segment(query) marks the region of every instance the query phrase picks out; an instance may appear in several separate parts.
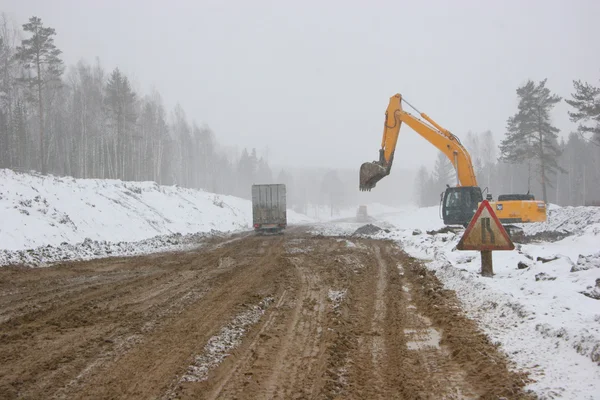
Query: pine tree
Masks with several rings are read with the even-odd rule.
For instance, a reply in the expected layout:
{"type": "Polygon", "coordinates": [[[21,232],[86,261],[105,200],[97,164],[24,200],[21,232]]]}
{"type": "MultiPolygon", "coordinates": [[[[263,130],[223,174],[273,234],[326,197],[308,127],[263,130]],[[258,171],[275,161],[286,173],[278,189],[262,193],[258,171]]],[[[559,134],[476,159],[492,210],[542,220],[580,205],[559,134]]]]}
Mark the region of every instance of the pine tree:
{"type": "Polygon", "coordinates": [[[330,214],[332,216],[334,215],[335,209],[344,205],[344,189],[343,184],[335,170],[329,170],[325,175],[322,182],[321,189],[322,193],[326,196],[331,209],[330,214]]]}
{"type": "Polygon", "coordinates": [[[256,150],[257,149],[253,148],[249,158],[249,170],[247,171],[249,178],[250,181],[252,182],[256,181],[258,172],[258,164],[259,162],[256,150]]]}
{"type": "Polygon", "coordinates": [[[278,174],[277,179],[274,183],[277,184],[282,184],[286,185],[286,190],[288,202],[289,204],[293,204],[295,201],[297,196],[296,193],[296,185],[294,185],[294,179],[292,174],[282,169],[278,174]]]}
{"type": "Polygon", "coordinates": [[[417,202],[419,207],[424,207],[428,205],[428,196],[429,174],[425,166],[421,166],[417,173],[416,179],[416,183],[417,193],[416,191],[417,198],[417,202]]]}
{"type": "Polygon", "coordinates": [[[237,186],[238,196],[248,198],[250,191],[249,187],[252,185],[252,162],[249,154],[246,148],[244,148],[239,159],[237,169],[237,186]]]}
{"type": "Polygon", "coordinates": [[[258,161],[258,172],[257,170],[258,181],[264,183],[271,183],[272,181],[272,173],[270,168],[268,164],[265,159],[261,157],[258,161]]]}
{"type": "Polygon", "coordinates": [[[9,122],[10,116],[8,110],[9,97],[8,92],[8,84],[3,77],[6,76],[6,60],[9,59],[9,50],[8,46],[5,42],[3,36],[0,36],[0,169],[10,165],[10,155],[9,151],[10,147],[10,135],[9,122]]]}
{"type": "Polygon", "coordinates": [[[276,183],[289,185],[291,182],[291,175],[289,175],[286,171],[282,169],[279,173],[277,177],[277,181],[276,183]]]}
{"type": "Polygon", "coordinates": [[[559,129],[551,124],[550,113],[556,104],[561,101],[561,97],[552,93],[546,86],[547,78],[536,84],[531,80],[516,90],[519,101],[518,110],[516,114],[508,119],[506,136],[500,146],[501,160],[510,163],[519,163],[528,162],[530,172],[535,167],[542,189],[544,202],[548,202],[547,191],[547,186],[552,187],[550,177],[563,169],[556,163],[560,153],[557,140],[559,129]]]}
{"type": "Polygon", "coordinates": [[[482,137],[480,150],[481,158],[483,162],[483,175],[477,175],[480,186],[484,181],[487,188],[491,188],[493,180],[492,181],[492,176],[494,172],[496,164],[496,146],[495,141],[493,135],[491,131],[488,130],[483,133],[482,137]]]}
{"type": "Polygon", "coordinates": [[[29,22],[23,25],[24,30],[32,34],[30,38],[22,41],[22,45],[16,49],[16,56],[22,63],[25,68],[30,70],[33,69],[35,74],[22,80],[37,89],[37,99],[39,116],[40,144],[40,151],[41,173],[46,174],[46,155],[44,132],[44,113],[43,90],[48,83],[59,80],[64,68],[62,61],[59,57],[62,52],[55,46],[53,36],[56,34],[54,29],[49,27],[44,27],[40,18],[34,16],[29,19],[29,22]]]}
{"type": "Polygon", "coordinates": [[[439,151],[438,153],[434,169],[434,176],[436,187],[440,188],[444,188],[448,185],[452,185],[456,179],[456,172],[452,164],[445,154],[439,151]]]}
{"type": "Polygon", "coordinates": [[[136,95],[133,91],[126,76],[123,75],[117,67],[111,74],[105,86],[105,97],[104,101],[105,111],[113,137],[113,150],[110,154],[113,168],[113,177],[117,178],[126,179],[126,175],[132,171],[128,168],[132,156],[131,139],[134,125],[137,119],[136,108],[135,110],[136,95]]]}
{"type": "Polygon", "coordinates": [[[26,168],[28,159],[31,157],[28,153],[28,147],[27,122],[27,114],[25,105],[23,101],[18,100],[15,105],[14,113],[12,121],[12,131],[17,135],[17,159],[15,165],[17,167],[26,168]]]}
{"type": "Polygon", "coordinates": [[[576,110],[567,112],[572,122],[579,123],[578,128],[579,133],[583,136],[590,134],[589,140],[594,144],[600,146],[600,87],[596,87],[586,82],[581,82],[579,79],[573,82],[575,92],[571,94],[572,98],[564,101],[576,110]]]}

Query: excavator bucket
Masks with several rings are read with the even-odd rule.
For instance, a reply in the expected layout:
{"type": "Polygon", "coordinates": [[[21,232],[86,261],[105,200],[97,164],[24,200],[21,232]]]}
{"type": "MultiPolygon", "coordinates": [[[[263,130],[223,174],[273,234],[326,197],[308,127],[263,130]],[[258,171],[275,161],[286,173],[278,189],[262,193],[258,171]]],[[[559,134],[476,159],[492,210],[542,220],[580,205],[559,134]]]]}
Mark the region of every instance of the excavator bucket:
{"type": "Polygon", "coordinates": [[[377,162],[367,162],[362,164],[360,168],[359,185],[359,189],[362,191],[369,191],[374,188],[377,182],[389,174],[389,171],[377,162]]]}

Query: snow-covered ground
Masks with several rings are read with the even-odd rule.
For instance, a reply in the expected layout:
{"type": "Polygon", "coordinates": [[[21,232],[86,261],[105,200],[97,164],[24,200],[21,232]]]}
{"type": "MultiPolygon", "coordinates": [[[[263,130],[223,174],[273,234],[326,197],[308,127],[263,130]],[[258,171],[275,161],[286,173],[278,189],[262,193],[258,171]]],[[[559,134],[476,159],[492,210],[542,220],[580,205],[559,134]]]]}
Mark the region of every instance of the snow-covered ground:
{"type": "MultiPolygon", "coordinates": [[[[77,179],[65,177],[49,177],[14,172],[6,169],[0,169],[0,265],[12,262],[23,262],[35,264],[66,259],[77,259],[116,255],[131,255],[172,248],[193,242],[200,234],[237,232],[251,229],[252,220],[251,201],[230,196],[221,196],[201,191],[173,186],[161,186],[153,182],[125,182],[118,180],[77,179]]],[[[288,223],[293,224],[311,222],[312,219],[288,210],[288,223]]]]}
{"type": "MultiPolygon", "coordinates": [[[[383,222],[374,224],[382,227],[396,226],[389,233],[381,232],[376,236],[397,240],[410,255],[423,259],[448,289],[455,290],[467,314],[478,322],[480,326],[514,360],[516,368],[528,369],[536,382],[528,386],[543,398],[584,399],[600,399],[600,207],[565,207],[551,206],[548,222],[522,225],[527,235],[558,231],[570,236],[554,242],[532,241],[526,244],[517,244],[516,251],[498,251],[493,253],[494,278],[485,278],[480,275],[480,256],[478,252],[454,250],[463,232],[430,234],[426,231],[444,227],[436,207],[399,211],[378,216],[383,222]]],[[[337,228],[339,233],[349,231],[342,226],[337,228]]],[[[331,226],[328,233],[335,234],[337,229],[331,226]]]]}
{"type": "MultiPolygon", "coordinates": [[[[322,222],[338,221],[341,219],[347,219],[356,217],[358,205],[335,210],[332,216],[331,209],[329,206],[319,205],[319,206],[310,204],[306,208],[306,215],[316,221],[322,222]]],[[[372,216],[378,216],[398,212],[400,208],[393,207],[378,203],[367,204],[367,213],[372,216]]]]}
{"type": "Polygon", "coordinates": [[[372,223],[383,229],[406,229],[411,230],[418,226],[421,231],[440,229],[444,225],[438,215],[438,207],[419,208],[412,206],[399,207],[395,208],[378,204],[369,204],[367,206],[369,217],[369,221],[363,222],[356,221],[356,210],[347,209],[343,211],[341,216],[325,220],[313,224],[312,233],[330,236],[340,236],[349,235],[353,233],[359,228],[367,223],[372,223]]]}

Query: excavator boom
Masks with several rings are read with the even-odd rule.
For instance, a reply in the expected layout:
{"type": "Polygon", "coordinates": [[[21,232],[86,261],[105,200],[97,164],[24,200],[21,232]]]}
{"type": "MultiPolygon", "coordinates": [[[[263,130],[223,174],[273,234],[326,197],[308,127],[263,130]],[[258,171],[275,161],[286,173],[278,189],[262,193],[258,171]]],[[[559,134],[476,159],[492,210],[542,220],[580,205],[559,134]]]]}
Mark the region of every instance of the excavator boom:
{"type": "Polygon", "coordinates": [[[447,156],[455,168],[460,186],[477,186],[477,182],[469,153],[463,146],[458,138],[449,131],[443,128],[424,113],[419,113],[422,120],[403,110],[402,105],[403,100],[401,94],[396,94],[390,98],[385,116],[384,128],[379,160],[365,163],[361,167],[359,177],[359,190],[368,191],[375,187],[376,183],[389,174],[392,166],[400,129],[403,122],[404,122],[447,156]]]}
{"type": "Polygon", "coordinates": [[[375,187],[376,183],[386,176],[390,174],[395,149],[401,124],[401,120],[398,118],[397,111],[402,109],[400,95],[396,95],[390,98],[389,104],[385,113],[385,117],[383,135],[381,146],[379,153],[379,160],[365,163],[361,166],[360,173],[360,182],[359,187],[361,191],[369,191],[375,187]]]}

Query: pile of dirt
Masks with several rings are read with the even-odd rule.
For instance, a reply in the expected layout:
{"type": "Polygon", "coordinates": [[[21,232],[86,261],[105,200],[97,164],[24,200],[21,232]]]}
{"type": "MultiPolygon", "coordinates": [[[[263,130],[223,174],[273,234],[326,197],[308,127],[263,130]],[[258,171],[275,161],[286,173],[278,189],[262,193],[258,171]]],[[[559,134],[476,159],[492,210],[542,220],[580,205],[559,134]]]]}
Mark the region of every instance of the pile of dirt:
{"type": "Polygon", "coordinates": [[[427,231],[427,234],[431,235],[448,233],[452,233],[456,234],[460,232],[464,231],[464,227],[460,226],[445,226],[437,230],[433,230],[427,231]]]}
{"type": "MultiPolygon", "coordinates": [[[[560,231],[543,231],[528,235],[523,235],[518,238],[518,242],[524,244],[532,243],[551,242],[555,242],[563,239],[567,237],[572,235],[572,233],[560,231]]],[[[512,239],[515,240],[515,238],[512,239]]]]}
{"type": "Polygon", "coordinates": [[[367,224],[367,225],[362,226],[355,231],[352,235],[352,236],[369,235],[374,235],[382,231],[389,233],[389,230],[385,229],[383,229],[375,225],[371,224],[367,224]]]}
{"type": "Polygon", "coordinates": [[[183,235],[179,233],[160,235],[147,239],[135,242],[115,242],[99,241],[86,238],[83,242],[75,244],[63,243],[57,246],[48,245],[26,250],[0,250],[0,266],[13,265],[23,265],[32,267],[45,266],[68,261],[81,261],[109,257],[132,256],[145,254],[159,250],[164,251],[183,250],[190,246],[195,245],[208,238],[217,237],[225,237],[224,233],[213,230],[205,233],[196,233],[183,235]]]}

